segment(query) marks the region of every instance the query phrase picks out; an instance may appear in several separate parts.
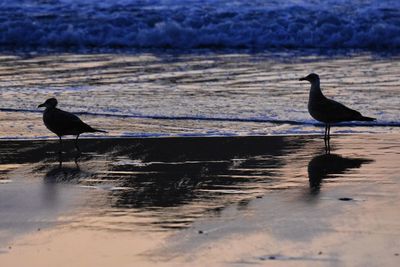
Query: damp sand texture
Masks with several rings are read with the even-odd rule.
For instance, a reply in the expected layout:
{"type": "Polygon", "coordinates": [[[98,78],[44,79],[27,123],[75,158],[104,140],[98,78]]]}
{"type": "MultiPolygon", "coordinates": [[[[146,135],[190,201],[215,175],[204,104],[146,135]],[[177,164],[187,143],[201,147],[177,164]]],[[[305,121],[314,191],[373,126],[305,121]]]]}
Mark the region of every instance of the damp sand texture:
{"type": "Polygon", "coordinates": [[[81,139],[82,155],[76,159],[72,140],[66,141],[64,154],[59,158],[57,141],[0,141],[1,156],[0,197],[1,252],[0,259],[5,266],[92,266],[129,265],[152,266],[237,266],[273,264],[284,266],[398,266],[400,245],[398,239],[400,233],[398,208],[399,198],[398,135],[348,135],[332,139],[332,153],[326,156],[322,140],[311,136],[275,137],[158,138],[138,139],[81,139]]]}

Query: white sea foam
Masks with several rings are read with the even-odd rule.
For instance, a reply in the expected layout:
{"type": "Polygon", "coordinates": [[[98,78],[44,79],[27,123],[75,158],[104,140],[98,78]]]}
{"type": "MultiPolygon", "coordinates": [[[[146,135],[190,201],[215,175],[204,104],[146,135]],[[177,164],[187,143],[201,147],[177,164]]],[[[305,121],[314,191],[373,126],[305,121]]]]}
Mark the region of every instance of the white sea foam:
{"type": "Polygon", "coordinates": [[[35,48],[50,49],[123,48],[129,49],[138,48],[237,48],[345,48],[378,49],[382,50],[400,48],[400,2],[391,0],[351,1],[334,0],[300,1],[262,1],[194,0],[188,1],[166,0],[131,1],[125,0],[113,1],[73,0],[31,1],[25,0],[1,0],[0,5],[0,46],[5,48],[35,48]]]}

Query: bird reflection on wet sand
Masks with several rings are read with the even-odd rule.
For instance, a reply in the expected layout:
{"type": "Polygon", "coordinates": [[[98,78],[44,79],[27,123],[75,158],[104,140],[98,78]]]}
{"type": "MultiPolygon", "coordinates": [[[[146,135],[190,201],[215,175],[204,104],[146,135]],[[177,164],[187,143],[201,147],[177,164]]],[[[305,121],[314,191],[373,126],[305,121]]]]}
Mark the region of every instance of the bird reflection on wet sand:
{"type": "Polygon", "coordinates": [[[74,160],[74,167],[68,166],[63,165],[63,155],[62,153],[58,153],[58,166],[54,167],[47,171],[44,178],[44,182],[49,183],[53,183],[68,182],[74,180],[76,180],[81,177],[82,172],[78,163],[79,157],[80,159],[81,154],[79,152],[75,155],[74,160]]]}
{"type": "Polygon", "coordinates": [[[65,193],[67,188],[73,192],[78,193],[79,190],[75,190],[77,185],[79,187],[82,182],[89,179],[95,175],[95,174],[87,169],[86,165],[90,159],[90,157],[85,157],[82,159],[84,162],[84,169],[81,168],[78,162],[82,154],[78,152],[75,154],[71,154],[57,153],[55,158],[49,160],[54,163],[51,163],[47,161],[40,163],[37,169],[44,173],[43,180],[43,200],[50,206],[55,206],[62,205],[63,194],[65,193]]]}
{"type": "Polygon", "coordinates": [[[317,194],[320,192],[321,184],[324,179],[328,177],[335,178],[338,174],[342,174],[352,169],[360,168],[363,164],[367,164],[373,162],[371,159],[343,157],[337,154],[331,154],[326,146],[325,148],[326,152],[324,154],[313,157],[308,164],[308,170],[309,182],[310,190],[311,194],[317,194]]]}

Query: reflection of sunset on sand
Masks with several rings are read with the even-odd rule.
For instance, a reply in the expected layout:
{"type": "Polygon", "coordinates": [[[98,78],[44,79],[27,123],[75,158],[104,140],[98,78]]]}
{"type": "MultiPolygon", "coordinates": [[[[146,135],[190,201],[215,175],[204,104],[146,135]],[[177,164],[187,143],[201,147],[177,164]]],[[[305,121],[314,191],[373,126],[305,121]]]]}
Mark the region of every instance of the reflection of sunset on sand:
{"type": "Polygon", "coordinates": [[[397,242],[398,228],[393,222],[398,220],[397,205],[399,187],[397,183],[398,145],[396,135],[348,135],[332,140],[332,154],[326,155],[321,139],[307,136],[279,137],[123,139],[83,139],[81,143],[83,154],[76,159],[72,140],[67,146],[60,165],[56,152],[57,141],[5,141],[0,143],[2,154],[0,179],[5,182],[0,188],[1,225],[13,224],[0,236],[3,245],[0,260],[8,266],[19,266],[29,262],[31,266],[55,265],[66,266],[73,264],[108,266],[114,264],[125,265],[132,261],[142,266],[152,266],[257,264],[275,260],[290,266],[365,264],[390,265],[397,261],[396,246],[389,245],[397,242]],[[374,254],[375,258],[363,257],[367,254],[374,254]],[[377,246],[364,246],[373,241],[377,246]]]}

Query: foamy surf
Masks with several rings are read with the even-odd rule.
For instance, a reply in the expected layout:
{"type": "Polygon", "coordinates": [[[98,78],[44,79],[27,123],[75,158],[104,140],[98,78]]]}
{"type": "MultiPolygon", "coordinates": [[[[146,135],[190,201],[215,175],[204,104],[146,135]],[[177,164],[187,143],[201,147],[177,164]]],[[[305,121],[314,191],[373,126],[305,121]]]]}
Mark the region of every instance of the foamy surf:
{"type": "Polygon", "coordinates": [[[102,2],[92,0],[80,1],[75,0],[37,1],[15,0],[17,1],[0,1],[0,28],[6,29],[0,32],[0,49],[55,49],[73,51],[82,51],[95,48],[129,49],[156,48],[190,49],[207,48],[215,49],[224,48],[232,49],[243,48],[257,49],[274,48],[285,49],[314,48],[332,49],[342,48],[351,49],[360,48],[370,50],[390,50],[400,48],[400,32],[399,15],[400,5],[398,1],[294,1],[221,1],[202,0],[180,1],[173,0],[131,1],[126,0],[102,2]]]}

